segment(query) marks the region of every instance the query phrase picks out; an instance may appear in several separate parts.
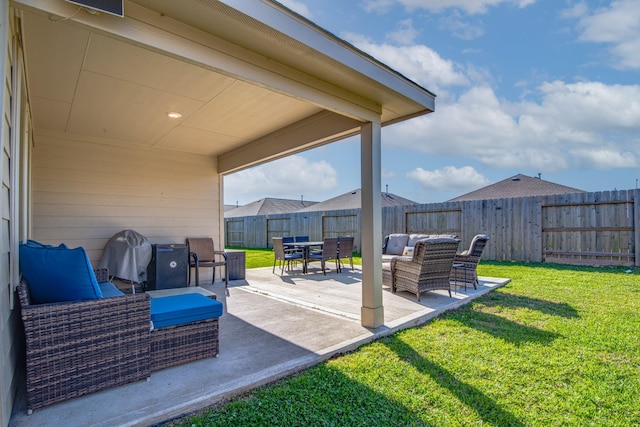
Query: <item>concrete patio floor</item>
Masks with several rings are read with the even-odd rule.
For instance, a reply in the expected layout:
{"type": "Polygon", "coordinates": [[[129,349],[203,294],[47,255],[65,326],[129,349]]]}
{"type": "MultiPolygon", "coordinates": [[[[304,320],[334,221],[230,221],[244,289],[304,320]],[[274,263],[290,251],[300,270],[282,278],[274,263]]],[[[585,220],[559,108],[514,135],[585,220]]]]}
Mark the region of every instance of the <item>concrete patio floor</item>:
{"type": "Polygon", "coordinates": [[[325,276],[317,269],[311,269],[309,274],[303,275],[298,271],[277,275],[269,268],[247,270],[245,280],[232,281],[226,291],[223,282],[202,286],[216,293],[226,310],[220,320],[220,356],[153,372],[149,381],[143,381],[74,399],[37,410],[31,415],[26,415],[26,399],[24,390],[19,394],[9,425],[13,427],[50,426],[145,426],[158,424],[208,406],[289,375],[401,329],[419,325],[445,311],[456,308],[496,288],[508,283],[509,279],[481,277],[478,289],[456,289],[451,299],[445,290],[423,294],[419,303],[413,294],[403,292],[393,295],[388,287],[383,290],[385,324],[374,331],[360,326],[361,294],[361,270],[357,267],[353,270],[346,268],[339,274],[332,270],[325,276]]]}

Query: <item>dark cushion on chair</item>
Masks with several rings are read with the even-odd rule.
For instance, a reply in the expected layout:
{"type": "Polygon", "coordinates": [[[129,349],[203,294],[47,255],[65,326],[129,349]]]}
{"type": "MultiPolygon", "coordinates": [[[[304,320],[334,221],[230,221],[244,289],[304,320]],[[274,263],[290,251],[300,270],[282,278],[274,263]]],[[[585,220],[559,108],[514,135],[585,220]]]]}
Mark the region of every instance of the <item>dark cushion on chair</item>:
{"type": "Polygon", "coordinates": [[[99,287],[92,267],[86,251],[81,247],[69,250],[65,245],[55,246],[44,245],[30,239],[26,244],[21,244],[19,250],[21,272],[29,287],[32,303],[36,304],[45,303],[95,299],[102,298],[102,293],[99,287]]]}
{"type": "Polygon", "coordinates": [[[220,317],[223,312],[223,305],[219,302],[197,293],[151,298],[151,319],[155,328],[159,328],[178,325],[220,317]]]}

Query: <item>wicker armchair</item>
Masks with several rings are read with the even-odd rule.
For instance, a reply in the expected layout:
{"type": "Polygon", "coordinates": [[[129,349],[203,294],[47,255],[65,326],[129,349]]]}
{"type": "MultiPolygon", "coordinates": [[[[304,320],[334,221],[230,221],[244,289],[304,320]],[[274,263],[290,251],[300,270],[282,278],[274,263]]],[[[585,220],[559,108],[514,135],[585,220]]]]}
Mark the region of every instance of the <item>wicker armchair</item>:
{"type": "Polygon", "coordinates": [[[391,273],[391,284],[392,292],[395,293],[399,290],[404,290],[415,293],[419,302],[421,293],[439,289],[448,290],[450,297],[451,293],[449,279],[454,259],[460,240],[453,238],[444,237],[417,241],[412,258],[400,257],[392,259],[390,267],[391,273]]]}
{"type": "Polygon", "coordinates": [[[150,303],[148,294],[139,294],[80,301],[32,304],[27,284],[23,280],[17,287],[26,339],[27,409],[30,414],[35,409],[83,395],[148,378],[151,372],[150,357],[150,303]]]}
{"type": "Polygon", "coordinates": [[[450,278],[451,284],[459,286],[463,284],[466,291],[467,285],[472,285],[476,290],[478,285],[477,267],[483,251],[489,239],[488,235],[480,234],[473,237],[468,249],[459,254],[456,254],[454,261],[455,265],[452,269],[450,278]]]}

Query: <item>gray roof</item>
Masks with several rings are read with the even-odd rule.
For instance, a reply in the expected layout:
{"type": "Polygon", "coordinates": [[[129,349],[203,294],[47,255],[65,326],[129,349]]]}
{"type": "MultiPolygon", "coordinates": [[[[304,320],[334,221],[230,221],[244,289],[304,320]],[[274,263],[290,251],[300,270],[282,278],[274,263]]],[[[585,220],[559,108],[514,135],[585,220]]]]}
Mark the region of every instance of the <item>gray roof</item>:
{"type": "MultiPolygon", "coordinates": [[[[357,189],[355,190],[303,209],[297,211],[301,212],[324,211],[350,209],[361,209],[361,189],[357,189]]],[[[416,202],[410,200],[390,193],[383,192],[381,195],[381,207],[416,204],[416,202]]]]}
{"type": "Polygon", "coordinates": [[[519,174],[515,176],[449,200],[451,201],[486,200],[493,199],[550,195],[580,193],[584,193],[585,191],[543,180],[539,178],[519,174]]]}
{"type": "Polygon", "coordinates": [[[287,199],[268,198],[264,198],[224,212],[224,218],[251,216],[287,213],[291,213],[316,204],[319,202],[287,199]]]}

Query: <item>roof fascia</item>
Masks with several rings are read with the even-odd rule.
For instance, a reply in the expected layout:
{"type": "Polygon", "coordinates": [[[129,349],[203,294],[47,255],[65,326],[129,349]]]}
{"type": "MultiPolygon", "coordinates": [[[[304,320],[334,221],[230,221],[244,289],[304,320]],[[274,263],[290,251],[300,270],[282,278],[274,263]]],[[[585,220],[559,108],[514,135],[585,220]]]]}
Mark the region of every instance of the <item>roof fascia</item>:
{"type": "Polygon", "coordinates": [[[219,0],[222,2],[296,40],[327,56],[332,58],[402,95],[422,105],[432,112],[435,108],[435,95],[431,92],[379,61],[309,20],[294,12],[277,2],[270,0],[219,0]]]}

